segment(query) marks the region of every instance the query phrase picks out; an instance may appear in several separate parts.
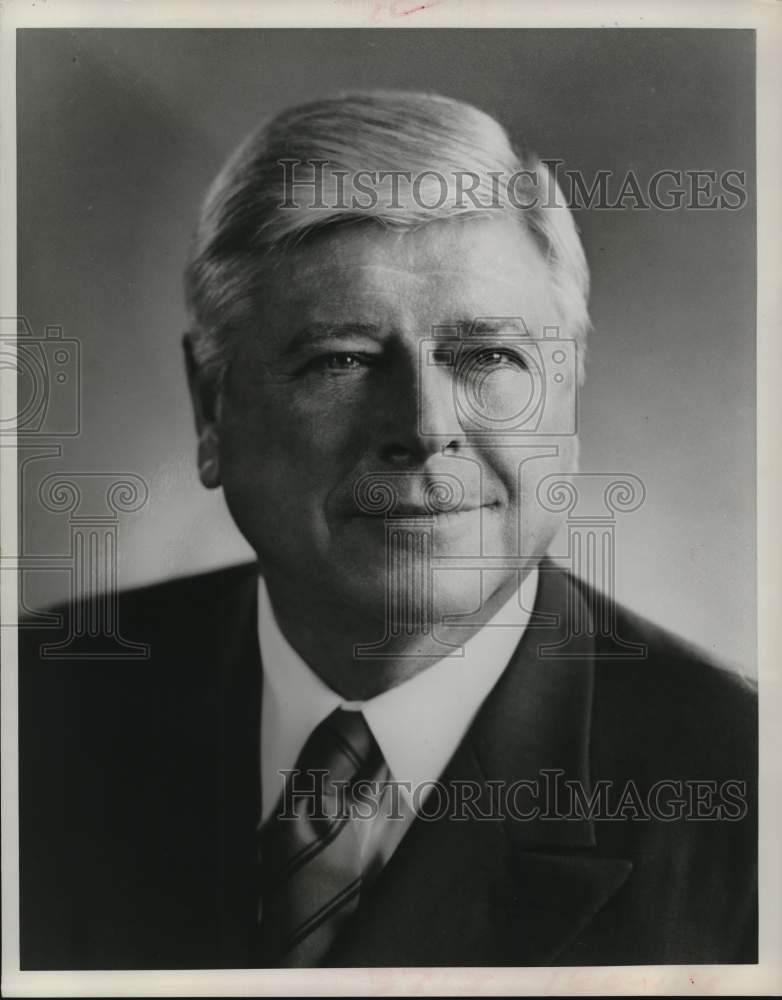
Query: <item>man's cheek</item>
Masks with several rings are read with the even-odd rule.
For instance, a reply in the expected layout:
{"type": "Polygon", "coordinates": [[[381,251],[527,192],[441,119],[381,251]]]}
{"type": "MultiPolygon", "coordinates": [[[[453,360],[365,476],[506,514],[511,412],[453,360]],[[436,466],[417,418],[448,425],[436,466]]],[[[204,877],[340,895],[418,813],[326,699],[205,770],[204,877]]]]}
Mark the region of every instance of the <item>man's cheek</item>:
{"type": "Polygon", "coordinates": [[[539,484],[547,477],[560,474],[565,478],[571,473],[578,470],[580,445],[577,436],[555,436],[530,435],[501,450],[497,456],[494,467],[501,470],[501,477],[512,493],[517,495],[520,501],[525,503],[536,494],[539,484]]]}
{"type": "Polygon", "coordinates": [[[558,505],[551,502],[549,498],[550,491],[556,488],[557,483],[567,483],[572,473],[577,472],[579,459],[579,443],[576,437],[538,441],[538,456],[534,455],[534,448],[520,466],[520,484],[518,501],[524,552],[528,554],[543,553],[567,518],[567,510],[558,510],[558,505]]]}

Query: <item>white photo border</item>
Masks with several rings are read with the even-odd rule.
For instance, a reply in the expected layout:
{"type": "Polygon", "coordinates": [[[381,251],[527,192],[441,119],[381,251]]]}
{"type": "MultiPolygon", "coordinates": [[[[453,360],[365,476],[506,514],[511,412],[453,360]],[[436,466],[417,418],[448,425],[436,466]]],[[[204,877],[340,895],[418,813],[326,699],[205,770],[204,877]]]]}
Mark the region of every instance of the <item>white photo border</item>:
{"type": "MultiPolygon", "coordinates": [[[[747,0],[688,2],[610,2],[530,0],[394,0],[213,0],[4,0],[0,16],[0,316],[16,316],[16,168],[15,57],[17,29],[35,27],[106,27],[115,28],[234,27],[433,28],[437,27],[746,28],[756,31],[757,50],[758,336],[758,581],[760,724],[760,932],[758,965],[637,966],[568,968],[468,968],[49,972],[19,970],[18,790],[16,620],[17,578],[16,448],[0,448],[0,544],[2,551],[0,602],[2,670],[2,991],[5,996],[276,996],[609,995],[765,995],[782,993],[782,854],[779,850],[782,777],[782,673],[777,652],[782,648],[781,579],[782,533],[778,512],[782,504],[782,455],[777,428],[782,427],[782,259],[780,236],[782,232],[782,136],[778,100],[782,89],[782,4],[747,0]]],[[[15,371],[0,370],[0,418],[15,414],[16,392],[15,371]]]]}

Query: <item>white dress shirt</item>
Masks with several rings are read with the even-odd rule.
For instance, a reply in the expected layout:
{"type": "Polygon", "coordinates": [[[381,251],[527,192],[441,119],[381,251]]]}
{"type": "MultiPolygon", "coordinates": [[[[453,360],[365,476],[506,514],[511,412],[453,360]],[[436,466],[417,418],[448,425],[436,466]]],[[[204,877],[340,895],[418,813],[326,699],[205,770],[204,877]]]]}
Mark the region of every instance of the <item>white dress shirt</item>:
{"type": "Polygon", "coordinates": [[[362,860],[365,872],[381,868],[403,837],[426,795],[410,793],[439,779],[484,700],[505,669],[524,632],[537,591],[538,569],[534,569],[494,617],[458,650],[437,661],[405,682],[362,702],[349,702],[325,684],[289,644],[278,626],[263,577],[258,578],[258,630],[263,671],[260,740],[262,823],[270,817],[283,791],[283,771],[293,769],[303,747],[313,730],[338,707],[361,711],[381,751],[387,768],[381,776],[400,783],[398,798],[403,818],[389,819],[387,809],[380,810],[372,819],[361,823],[362,860]]]}

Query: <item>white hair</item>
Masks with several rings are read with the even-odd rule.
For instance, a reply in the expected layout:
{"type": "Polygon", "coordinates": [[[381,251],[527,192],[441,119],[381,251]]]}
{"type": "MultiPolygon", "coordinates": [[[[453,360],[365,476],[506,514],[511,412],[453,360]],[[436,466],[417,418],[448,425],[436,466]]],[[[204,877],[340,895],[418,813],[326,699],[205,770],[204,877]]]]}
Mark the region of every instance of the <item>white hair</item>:
{"type": "Polygon", "coordinates": [[[250,134],[229,159],[210,188],[203,204],[186,271],[186,298],[191,320],[189,339],[196,365],[220,379],[229,360],[231,336],[251,319],[261,299],[260,265],[266,257],[329,227],[371,220],[389,228],[415,228],[438,219],[494,216],[510,212],[534,239],[547,264],[560,333],[576,340],[581,380],[588,324],[589,271],[574,221],[552,173],[539,159],[515,152],[504,129],[492,117],[466,103],[436,95],[395,91],[372,91],[339,96],[287,109],[250,134]],[[401,189],[395,202],[379,198],[372,204],[355,197],[357,175],[370,171],[400,172],[419,179],[416,198],[401,189]],[[318,179],[320,198],[311,196],[312,205],[291,200],[291,170],[297,182],[318,179]],[[470,198],[459,197],[457,176],[470,177],[470,198]],[[523,206],[511,184],[523,186],[523,206]]]}

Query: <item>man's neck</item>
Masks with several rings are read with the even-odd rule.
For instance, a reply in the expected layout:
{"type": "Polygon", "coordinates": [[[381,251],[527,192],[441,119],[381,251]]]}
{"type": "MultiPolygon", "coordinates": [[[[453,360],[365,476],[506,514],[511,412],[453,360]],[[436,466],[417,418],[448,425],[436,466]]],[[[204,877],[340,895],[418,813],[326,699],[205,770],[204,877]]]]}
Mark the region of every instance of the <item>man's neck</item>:
{"type": "Polygon", "coordinates": [[[495,615],[517,590],[519,580],[508,580],[483,601],[481,621],[473,624],[452,623],[453,609],[449,610],[447,623],[436,620],[428,630],[388,629],[384,616],[365,613],[308,595],[302,595],[301,591],[289,592],[282,581],[266,576],[266,583],[275,616],[283,634],[293,648],[326,685],[349,701],[364,701],[409,680],[469,640],[483,627],[483,623],[495,615]],[[382,655],[357,654],[357,647],[376,645],[383,636],[382,655]]]}

